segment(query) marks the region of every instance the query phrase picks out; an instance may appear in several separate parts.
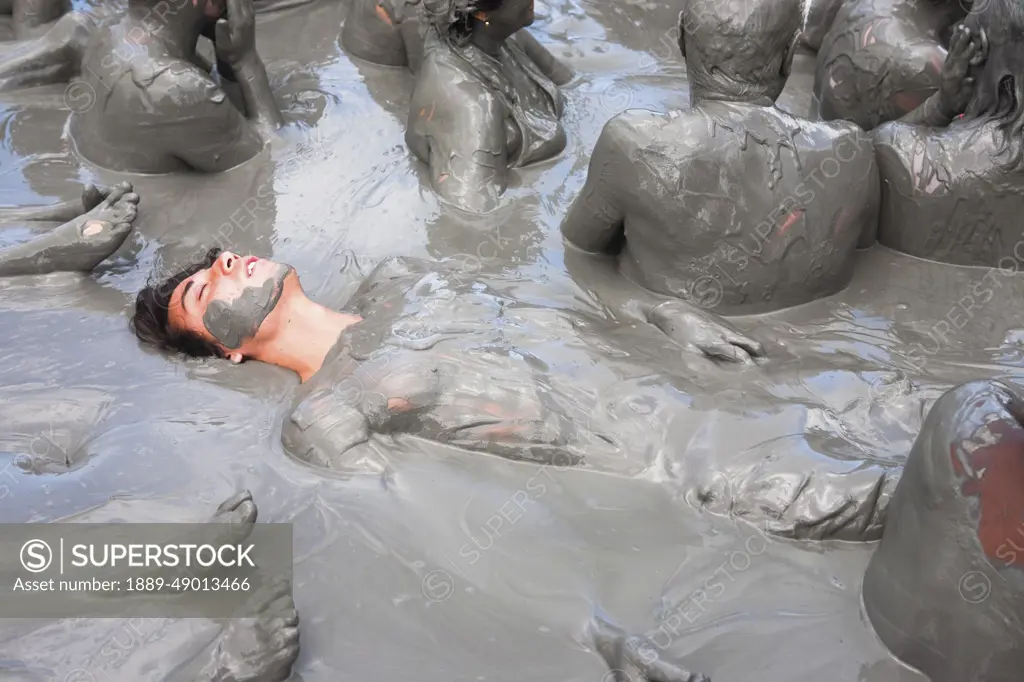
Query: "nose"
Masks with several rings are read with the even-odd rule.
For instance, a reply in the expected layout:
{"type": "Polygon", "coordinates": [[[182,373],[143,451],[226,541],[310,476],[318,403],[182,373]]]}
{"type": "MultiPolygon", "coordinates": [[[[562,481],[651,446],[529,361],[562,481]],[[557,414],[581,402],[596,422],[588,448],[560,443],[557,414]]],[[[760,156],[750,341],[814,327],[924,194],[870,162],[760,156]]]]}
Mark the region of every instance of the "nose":
{"type": "Polygon", "coordinates": [[[228,251],[223,251],[218,258],[217,265],[223,275],[231,275],[238,268],[241,261],[240,257],[236,254],[228,251]]]}

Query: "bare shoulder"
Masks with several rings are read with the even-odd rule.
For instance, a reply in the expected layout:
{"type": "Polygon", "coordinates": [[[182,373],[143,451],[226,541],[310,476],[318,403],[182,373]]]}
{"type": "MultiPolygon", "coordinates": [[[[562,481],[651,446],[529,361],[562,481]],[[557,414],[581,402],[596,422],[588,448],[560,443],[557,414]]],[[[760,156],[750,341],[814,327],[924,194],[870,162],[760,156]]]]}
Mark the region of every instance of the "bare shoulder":
{"type": "Polygon", "coordinates": [[[870,133],[871,138],[876,148],[891,148],[899,146],[901,142],[903,142],[916,136],[915,126],[897,121],[890,121],[879,126],[870,133]]]}
{"type": "Polygon", "coordinates": [[[131,79],[144,91],[153,108],[159,111],[168,111],[191,110],[207,108],[213,110],[232,106],[225,93],[213,80],[210,76],[195,65],[184,60],[165,58],[139,60],[131,66],[131,79]]]}

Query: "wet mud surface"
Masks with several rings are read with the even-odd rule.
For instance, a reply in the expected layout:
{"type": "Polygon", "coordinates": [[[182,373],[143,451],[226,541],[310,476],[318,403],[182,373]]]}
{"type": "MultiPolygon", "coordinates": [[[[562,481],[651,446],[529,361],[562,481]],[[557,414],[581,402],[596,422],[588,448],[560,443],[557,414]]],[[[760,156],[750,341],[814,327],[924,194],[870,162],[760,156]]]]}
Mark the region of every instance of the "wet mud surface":
{"type": "MultiPolygon", "coordinates": [[[[836,296],[778,314],[735,319],[736,326],[764,342],[770,362],[748,368],[695,368],[688,422],[675,449],[689,452],[684,469],[662,460],[632,468],[569,468],[511,461],[414,438],[328,471],[285,454],[280,435],[298,383],[286,370],[254,364],[170,360],[140,347],[126,325],[134,295],[151,273],[166,273],[215,245],[294,265],[312,299],[342,307],[377,263],[390,255],[448,261],[521,301],[611,321],[601,297],[624,294],[613,273],[566,256],[557,227],[585,177],[590,152],[605,120],[629,107],[668,109],[688,106],[685,70],[676,46],[675,9],[657,3],[576,0],[538,4],[534,33],[578,75],[565,89],[567,150],[557,159],[516,171],[496,213],[471,220],[452,214],[430,193],[427,172],[404,147],[403,128],[413,79],[406,71],[351,60],[337,45],[346,3],[328,2],[259,18],[258,47],[289,125],[272,149],[241,167],[218,176],[132,177],[88,167],[70,151],[63,86],[0,96],[0,207],[55,202],[78,197],[83,183],[130,180],[142,198],[134,232],[114,257],[90,275],[57,274],[0,280],[0,518],[7,521],[188,519],[245,487],[252,490],[264,521],[295,523],[295,602],[302,616],[302,649],[295,671],[302,680],[547,680],[602,682],[608,671],[584,631],[594,613],[631,632],[648,632],[664,658],[728,682],[907,681],[925,679],[899,664],[877,640],[861,611],[859,587],[874,545],[866,543],[799,544],[772,534],[768,517],[749,516],[755,525],[731,518],[717,486],[737,473],[722,466],[797,455],[803,467],[872,466],[898,474],[931,403],[951,384],[1020,373],[1022,277],[998,270],[931,264],[879,247],[860,253],[852,285],[836,296]]],[[[46,680],[120,679],[143,657],[160,661],[152,671],[170,670],[182,645],[205,626],[193,622],[39,621],[0,620],[0,658],[30,667],[46,680]]],[[[797,114],[809,112],[813,62],[801,57],[781,105],[797,114]]],[[[39,229],[0,227],[0,247],[17,244],[39,229]]],[[[625,346],[630,344],[630,328],[609,324],[625,346]]],[[[72,104],[83,107],[92,94],[78,92],[72,104]]],[[[723,277],[742,277],[723,262],[723,277]]]]}

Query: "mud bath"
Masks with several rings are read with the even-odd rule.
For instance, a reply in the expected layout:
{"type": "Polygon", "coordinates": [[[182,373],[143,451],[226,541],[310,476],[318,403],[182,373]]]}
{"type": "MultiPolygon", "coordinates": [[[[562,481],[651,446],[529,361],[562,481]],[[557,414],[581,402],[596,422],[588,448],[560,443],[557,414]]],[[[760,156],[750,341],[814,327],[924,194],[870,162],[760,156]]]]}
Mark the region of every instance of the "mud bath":
{"type": "MultiPolygon", "coordinates": [[[[90,275],[60,273],[0,280],[2,450],[0,513],[5,522],[45,522],[89,512],[91,520],[142,520],[131,503],[158,502],[184,520],[247,487],[259,502],[261,520],[295,523],[295,603],[302,616],[302,649],[294,672],[308,682],[372,678],[402,680],[552,679],[600,682],[609,671],[584,630],[595,613],[627,632],[649,632],[660,657],[727,682],[819,682],[824,679],[888,682],[926,679],[897,662],[880,643],[860,610],[861,583],[875,545],[853,543],[798,544],[764,532],[764,519],[733,520],[714,492],[726,479],[715,467],[749,448],[814,458],[820,451],[885,468],[903,464],[930,405],[953,383],[1021,373],[1021,278],[995,270],[926,263],[877,246],[858,256],[853,282],[841,294],[781,313],[735,321],[765,345],[771,364],[719,370],[719,396],[691,395],[691,430],[680,434],[679,450],[707,458],[697,477],[661,464],[626,474],[518,463],[409,438],[393,449],[375,442],[375,460],[329,471],[296,462],[281,447],[281,430],[298,382],[285,370],[251,363],[177,361],[143,349],[125,327],[134,296],[151,273],[167,273],[216,245],[294,265],[314,300],[342,304],[379,260],[394,255],[451,261],[525,302],[607,318],[608,273],[566,256],[558,226],[585,179],[589,156],[605,121],[631,106],[664,111],[688,106],[685,72],[675,41],[676,7],[597,0],[538,4],[532,32],[578,75],[564,90],[567,149],[557,159],[514,172],[497,212],[469,223],[446,211],[430,191],[427,173],[405,148],[403,136],[412,79],[407,71],[351,61],[337,45],[346,3],[325,3],[258,18],[258,48],[289,127],[270,151],[221,176],[134,177],[93,170],[69,152],[63,85],[0,96],[0,206],[44,204],[77,198],[83,183],[131,181],[143,200],[132,234],[119,252],[90,275]]],[[[158,660],[154,677],[172,667],[180,641],[167,624],[148,620],[133,633],[120,621],[5,621],[0,624],[0,658],[29,665],[42,679],[64,680],[82,668],[98,679],[137,679],[131,661],[158,660]]],[[[813,61],[798,59],[782,107],[809,112],[813,61]]],[[[23,242],[38,232],[0,228],[0,248],[23,242]]]]}

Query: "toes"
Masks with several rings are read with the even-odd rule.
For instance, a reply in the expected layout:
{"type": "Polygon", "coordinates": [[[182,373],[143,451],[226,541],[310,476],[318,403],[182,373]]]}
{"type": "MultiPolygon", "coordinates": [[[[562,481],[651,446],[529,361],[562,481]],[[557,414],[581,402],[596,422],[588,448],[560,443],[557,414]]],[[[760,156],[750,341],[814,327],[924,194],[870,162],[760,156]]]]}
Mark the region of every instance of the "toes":
{"type": "Polygon", "coordinates": [[[120,183],[111,188],[111,189],[105,200],[107,206],[112,207],[127,193],[131,190],[130,184],[125,182],[126,183],[120,183]]]}
{"type": "Polygon", "coordinates": [[[244,502],[252,502],[252,493],[247,489],[242,491],[229,498],[220,504],[217,510],[219,512],[227,512],[235,509],[244,502]]]}
{"type": "Polygon", "coordinates": [[[140,199],[140,195],[134,192],[130,192],[123,195],[120,202],[127,202],[133,204],[137,204],[140,199]]]}

